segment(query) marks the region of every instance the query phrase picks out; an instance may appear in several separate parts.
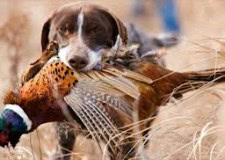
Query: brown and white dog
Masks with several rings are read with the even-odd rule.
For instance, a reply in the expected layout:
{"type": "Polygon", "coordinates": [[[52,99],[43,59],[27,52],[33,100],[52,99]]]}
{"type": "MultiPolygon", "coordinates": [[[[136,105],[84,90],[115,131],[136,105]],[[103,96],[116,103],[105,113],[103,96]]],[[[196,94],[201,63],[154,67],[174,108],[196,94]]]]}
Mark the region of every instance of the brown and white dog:
{"type": "Polygon", "coordinates": [[[66,5],[62,7],[55,11],[45,23],[43,27],[42,32],[41,40],[42,50],[45,50],[47,46],[50,41],[56,41],[59,45],[59,55],[64,62],[69,66],[77,70],[83,71],[87,71],[93,69],[98,69],[102,67],[100,63],[102,55],[104,51],[109,49],[115,52],[120,45],[125,45],[134,43],[138,43],[140,46],[139,50],[140,54],[148,52],[149,50],[172,46],[178,42],[176,37],[172,36],[163,38],[155,37],[149,37],[144,34],[136,29],[134,25],[130,24],[126,26],[113,14],[110,11],[103,7],[85,2],[75,3],[66,5]]]}
{"type": "Polygon", "coordinates": [[[43,26],[41,41],[42,46],[42,50],[45,50],[49,42],[55,40],[59,45],[59,55],[62,60],[69,66],[74,69],[78,70],[85,71],[93,69],[98,66],[98,65],[101,60],[102,55],[105,49],[113,49],[120,40],[121,39],[123,44],[127,44],[128,40],[127,32],[125,27],[121,21],[106,9],[102,7],[96,5],[83,2],[65,5],[54,12],[43,26]]]}
{"type": "MultiPolygon", "coordinates": [[[[147,37],[136,29],[133,25],[128,25],[126,28],[123,23],[114,15],[110,11],[105,8],[92,4],[84,2],[80,2],[63,6],[52,13],[52,14],[45,23],[42,30],[41,41],[42,48],[43,52],[51,41],[56,41],[59,46],[59,51],[58,53],[61,59],[70,67],[76,70],[85,71],[96,69],[101,69],[101,61],[102,55],[105,50],[111,50],[113,54],[113,52],[117,50],[120,45],[126,45],[134,42],[140,45],[140,53],[149,51],[150,50],[166,46],[168,45],[156,37],[151,38],[147,37]],[[129,33],[126,32],[128,28],[129,33]]],[[[63,154],[68,154],[73,147],[75,138],[76,137],[73,132],[69,131],[67,132],[67,136],[65,136],[65,129],[59,126],[66,126],[63,124],[59,124],[57,128],[60,138],[60,144],[63,146],[62,149],[63,154]]],[[[63,160],[69,159],[69,156],[65,156],[63,160]]],[[[168,42],[170,46],[170,38],[168,42]]]]}

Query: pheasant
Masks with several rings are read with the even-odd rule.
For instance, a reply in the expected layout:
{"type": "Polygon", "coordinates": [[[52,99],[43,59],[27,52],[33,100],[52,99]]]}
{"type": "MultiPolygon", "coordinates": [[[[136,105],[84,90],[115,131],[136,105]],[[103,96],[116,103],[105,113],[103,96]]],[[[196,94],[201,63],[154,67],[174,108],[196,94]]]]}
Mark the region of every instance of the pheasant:
{"type": "Polygon", "coordinates": [[[85,129],[84,134],[89,134],[97,141],[103,141],[107,144],[111,159],[128,159],[135,156],[135,136],[132,137],[135,119],[141,122],[138,126],[138,130],[143,131],[143,135],[151,123],[150,117],[157,114],[158,107],[168,101],[170,97],[180,98],[182,94],[194,89],[198,88],[213,80],[218,83],[225,81],[224,75],[225,73],[225,68],[204,70],[206,71],[180,73],[171,71],[151,62],[145,57],[134,57],[126,58],[122,56],[106,59],[104,67],[101,71],[91,71],[83,73],[77,72],[65,65],[54,53],[46,53],[46,55],[52,55],[47,58],[48,62],[40,67],[40,71],[35,70],[34,74],[25,80],[23,85],[16,91],[9,91],[4,98],[4,103],[5,107],[0,117],[0,146],[6,146],[9,142],[14,148],[19,141],[21,135],[31,132],[43,123],[68,120],[74,122],[73,124],[79,124],[80,129],[85,129]],[[139,118],[134,119],[135,115],[139,118]]]}

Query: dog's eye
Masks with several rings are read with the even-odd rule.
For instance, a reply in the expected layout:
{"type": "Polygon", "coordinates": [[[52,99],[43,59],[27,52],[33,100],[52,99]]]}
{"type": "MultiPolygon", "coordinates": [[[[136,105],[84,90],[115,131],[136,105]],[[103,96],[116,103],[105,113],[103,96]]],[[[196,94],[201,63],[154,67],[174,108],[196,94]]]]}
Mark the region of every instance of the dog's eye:
{"type": "Polygon", "coordinates": [[[62,26],[59,28],[59,32],[63,34],[67,33],[68,30],[66,26],[62,26]]]}
{"type": "Polygon", "coordinates": [[[66,28],[67,27],[64,26],[60,27],[60,31],[63,32],[67,31],[66,30],[66,28]]]}

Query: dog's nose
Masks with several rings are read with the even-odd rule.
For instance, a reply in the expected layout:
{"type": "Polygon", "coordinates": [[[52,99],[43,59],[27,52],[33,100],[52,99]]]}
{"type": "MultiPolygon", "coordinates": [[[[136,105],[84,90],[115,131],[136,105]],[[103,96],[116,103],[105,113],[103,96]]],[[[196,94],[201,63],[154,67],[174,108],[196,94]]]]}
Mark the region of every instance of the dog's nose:
{"type": "Polygon", "coordinates": [[[68,62],[72,68],[77,69],[81,69],[85,67],[88,63],[88,62],[87,58],[79,56],[75,56],[71,57],[68,61],[68,62]]]}

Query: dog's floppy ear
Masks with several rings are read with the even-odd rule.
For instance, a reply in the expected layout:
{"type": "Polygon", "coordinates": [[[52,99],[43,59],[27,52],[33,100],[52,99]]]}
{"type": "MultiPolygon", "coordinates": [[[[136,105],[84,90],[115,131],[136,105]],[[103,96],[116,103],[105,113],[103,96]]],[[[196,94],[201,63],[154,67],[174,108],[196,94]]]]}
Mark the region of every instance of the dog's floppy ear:
{"type": "Polygon", "coordinates": [[[116,35],[114,35],[115,40],[116,42],[117,38],[117,37],[119,33],[121,40],[122,38],[123,45],[126,45],[128,42],[128,37],[127,30],[125,26],[121,21],[120,19],[119,19],[112,13],[107,9],[99,6],[94,6],[99,9],[99,11],[108,17],[109,17],[116,26],[116,32],[115,30],[116,35]]]}
{"type": "Polygon", "coordinates": [[[45,23],[42,28],[41,39],[41,43],[42,51],[44,51],[47,47],[49,43],[49,35],[51,23],[51,19],[49,18],[45,23]]]}
{"type": "Polygon", "coordinates": [[[124,24],[123,23],[123,22],[113,15],[113,17],[115,20],[116,21],[119,32],[119,34],[122,40],[123,44],[125,44],[125,46],[128,42],[128,35],[127,30],[124,24]]]}

